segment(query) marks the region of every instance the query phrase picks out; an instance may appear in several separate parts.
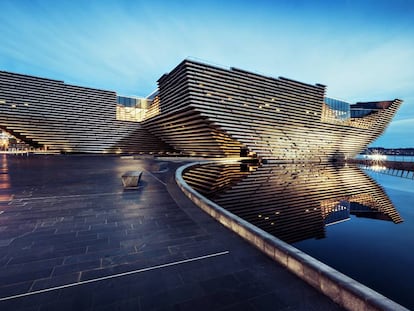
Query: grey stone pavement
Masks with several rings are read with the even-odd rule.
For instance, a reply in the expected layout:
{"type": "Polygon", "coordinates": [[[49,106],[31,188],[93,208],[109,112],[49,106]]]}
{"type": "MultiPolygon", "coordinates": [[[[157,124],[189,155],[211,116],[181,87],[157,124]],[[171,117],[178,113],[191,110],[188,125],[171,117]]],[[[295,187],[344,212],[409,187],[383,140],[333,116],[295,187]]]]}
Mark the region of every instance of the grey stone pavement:
{"type": "Polygon", "coordinates": [[[181,193],[174,181],[174,170],[183,163],[162,162],[151,159],[126,159],[108,156],[24,156],[0,155],[0,310],[235,310],[342,310],[337,305],[205,214],[181,193]],[[144,170],[139,190],[123,190],[120,177],[126,170],[144,170]]]}

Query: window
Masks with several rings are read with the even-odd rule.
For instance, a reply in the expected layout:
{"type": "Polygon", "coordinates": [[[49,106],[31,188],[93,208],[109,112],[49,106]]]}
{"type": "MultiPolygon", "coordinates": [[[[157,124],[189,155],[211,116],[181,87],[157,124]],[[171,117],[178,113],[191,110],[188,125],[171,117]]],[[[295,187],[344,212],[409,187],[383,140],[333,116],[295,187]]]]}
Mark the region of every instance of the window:
{"type": "Polygon", "coordinates": [[[140,122],[144,119],[147,111],[151,103],[151,100],[147,99],[134,98],[121,96],[117,96],[116,119],[121,121],[140,122]]]}

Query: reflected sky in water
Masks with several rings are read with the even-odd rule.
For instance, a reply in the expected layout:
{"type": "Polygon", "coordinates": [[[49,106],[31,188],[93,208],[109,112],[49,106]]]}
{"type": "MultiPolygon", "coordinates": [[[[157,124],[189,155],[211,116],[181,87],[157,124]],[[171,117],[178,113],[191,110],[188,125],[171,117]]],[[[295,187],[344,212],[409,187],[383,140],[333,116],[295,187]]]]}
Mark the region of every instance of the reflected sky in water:
{"type": "Polygon", "coordinates": [[[412,288],[411,283],[414,278],[414,256],[412,250],[414,243],[414,181],[373,172],[365,172],[354,166],[344,166],[289,164],[273,164],[252,168],[240,167],[240,165],[220,165],[198,166],[185,173],[184,177],[191,186],[228,210],[309,254],[327,264],[409,308],[414,309],[414,299],[411,294],[412,288]]]}
{"type": "Polygon", "coordinates": [[[294,246],[304,251],[339,270],[369,286],[409,308],[414,310],[414,298],[412,294],[412,281],[414,277],[414,255],[412,250],[414,245],[414,181],[384,174],[371,172],[366,172],[371,176],[382,186],[395,207],[404,220],[402,224],[394,225],[392,223],[351,216],[351,221],[335,226],[327,227],[327,239],[318,241],[308,240],[294,244],[294,246]]]}

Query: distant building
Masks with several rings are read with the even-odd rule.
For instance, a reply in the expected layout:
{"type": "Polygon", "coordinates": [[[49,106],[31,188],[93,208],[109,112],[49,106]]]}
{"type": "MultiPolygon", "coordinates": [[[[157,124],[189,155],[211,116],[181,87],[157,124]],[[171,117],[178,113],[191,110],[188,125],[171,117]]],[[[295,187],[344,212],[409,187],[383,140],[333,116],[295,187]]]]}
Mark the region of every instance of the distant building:
{"type": "Polygon", "coordinates": [[[343,101],[325,97],[325,86],[320,84],[310,85],[281,77],[277,78],[269,77],[234,68],[223,68],[185,59],[174,70],[158,79],[158,90],[147,98],[119,96],[114,92],[69,85],[61,81],[40,78],[0,71],[0,128],[34,146],[59,152],[126,153],[150,152],[157,153],[176,152],[187,155],[218,157],[232,157],[242,155],[254,156],[265,159],[312,161],[339,160],[355,156],[383,132],[402,102],[398,99],[390,101],[350,104],[343,101]]]}
{"type": "Polygon", "coordinates": [[[414,148],[392,148],[374,147],[371,147],[367,148],[360,153],[364,154],[368,154],[377,153],[385,155],[387,155],[414,156],[414,148]]]}

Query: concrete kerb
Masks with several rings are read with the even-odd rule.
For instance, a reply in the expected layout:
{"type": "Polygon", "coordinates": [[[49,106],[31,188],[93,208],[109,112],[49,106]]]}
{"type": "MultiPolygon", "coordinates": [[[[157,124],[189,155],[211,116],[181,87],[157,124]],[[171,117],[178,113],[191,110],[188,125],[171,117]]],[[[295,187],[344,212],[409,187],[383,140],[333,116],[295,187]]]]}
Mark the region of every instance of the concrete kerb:
{"type": "Polygon", "coordinates": [[[230,160],[218,160],[216,161],[203,161],[190,163],[179,167],[176,171],[175,178],[178,185],[183,192],[188,197],[199,207],[222,224],[236,233],[293,273],[346,309],[351,310],[383,310],[392,311],[403,310],[407,311],[408,309],[336,270],[297,249],[226,210],[212,201],[206,198],[189,186],[185,181],[182,176],[185,170],[192,166],[200,164],[223,163],[235,163],[238,161],[230,160]]]}

